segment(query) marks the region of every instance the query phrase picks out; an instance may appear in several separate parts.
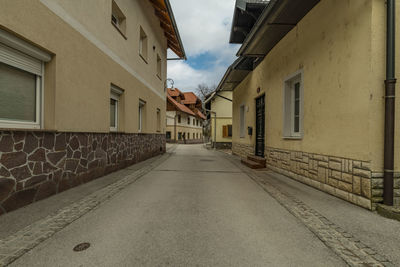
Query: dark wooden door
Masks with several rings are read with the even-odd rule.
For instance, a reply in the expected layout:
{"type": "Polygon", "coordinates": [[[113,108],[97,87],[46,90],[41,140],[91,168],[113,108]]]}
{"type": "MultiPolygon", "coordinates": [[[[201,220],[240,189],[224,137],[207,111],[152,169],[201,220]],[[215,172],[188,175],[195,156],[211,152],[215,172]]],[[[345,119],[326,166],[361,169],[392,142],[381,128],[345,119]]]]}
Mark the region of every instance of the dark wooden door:
{"type": "Polygon", "coordinates": [[[265,96],[262,96],[256,99],[256,147],[255,152],[256,156],[264,157],[265,137],[265,96]]]}

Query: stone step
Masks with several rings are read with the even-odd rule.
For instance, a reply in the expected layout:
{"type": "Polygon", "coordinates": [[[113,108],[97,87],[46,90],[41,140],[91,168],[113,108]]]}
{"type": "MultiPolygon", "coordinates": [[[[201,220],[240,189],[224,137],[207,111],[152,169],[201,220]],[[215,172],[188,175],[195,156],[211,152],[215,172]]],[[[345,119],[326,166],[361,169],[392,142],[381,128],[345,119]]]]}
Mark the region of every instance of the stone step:
{"type": "Polygon", "coordinates": [[[264,168],[264,166],[254,161],[253,161],[246,159],[241,159],[241,163],[252,169],[260,169],[264,168]]]}
{"type": "Polygon", "coordinates": [[[264,167],[266,167],[266,159],[258,156],[252,155],[248,155],[247,158],[249,160],[257,163],[263,166],[264,167]]]}

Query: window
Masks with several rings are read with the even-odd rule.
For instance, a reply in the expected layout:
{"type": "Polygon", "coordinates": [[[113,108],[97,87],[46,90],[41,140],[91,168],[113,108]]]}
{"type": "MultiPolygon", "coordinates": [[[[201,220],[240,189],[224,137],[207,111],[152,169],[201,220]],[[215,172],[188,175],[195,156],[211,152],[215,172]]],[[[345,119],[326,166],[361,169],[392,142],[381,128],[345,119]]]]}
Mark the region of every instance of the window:
{"type": "Polygon", "coordinates": [[[119,110],[120,96],[122,95],[123,91],[123,90],[113,85],[111,85],[110,102],[110,131],[116,131],[118,130],[119,110]]]}
{"type": "Polygon", "coordinates": [[[157,76],[160,80],[161,79],[162,67],[162,62],[161,58],[157,53],[157,76]]]}
{"type": "Polygon", "coordinates": [[[187,122],[189,126],[190,124],[190,118],[189,116],[187,122]]]}
{"type": "Polygon", "coordinates": [[[112,7],[111,22],[123,37],[126,39],[126,18],[118,6],[115,2],[116,1],[112,1],[112,7]]]}
{"type": "Polygon", "coordinates": [[[195,119],[193,119],[193,125],[195,125],[195,119]]]}
{"type": "Polygon", "coordinates": [[[146,63],[147,63],[148,49],[148,40],[147,36],[142,27],[140,27],[140,33],[139,50],[139,54],[146,63]]]}
{"type": "Polygon", "coordinates": [[[193,139],[197,139],[195,137],[195,133],[193,133],[193,139]]]}
{"type": "Polygon", "coordinates": [[[224,125],[223,128],[223,137],[225,138],[232,137],[232,125],[224,125]]]}
{"type": "Polygon", "coordinates": [[[232,137],[232,125],[224,125],[222,131],[222,136],[225,138],[232,137]]]}
{"type": "Polygon", "coordinates": [[[144,124],[144,110],[146,102],[140,99],[139,100],[139,108],[138,112],[139,116],[138,125],[138,131],[141,132],[142,132],[144,127],[143,128],[144,124]]]}
{"type": "Polygon", "coordinates": [[[180,132],[178,132],[178,140],[181,140],[182,138],[182,133],[180,132]]]}
{"type": "Polygon", "coordinates": [[[179,115],[177,116],[178,120],[178,123],[181,123],[181,115],[179,115]]]}
{"type": "Polygon", "coordinates": [[[245,136],[245,107],[246,106],[242,105],[240,107],[240,138],[244,138],[245,136]]]}
{"type": "Polygon", "coordinates": [[[232,137],[232,125],[228,125],[228,137],[232,137]]]}
{"type": "Polygon", "coordinates": [[[156,112],[157,116],[157,132],[161,132],[161,113],[160,109],[157,108],[157,114],[156,112]]]}
{"type": "Polygon", "coordinates": [[[284,87],[284,126],[283,133],[285,138],[302,138],[302,107],[303,101],[302,70],[293,75],[289,78],[285,80],[284,87]]]}
{"type": "Polygon", "coordinates": [[[172,132],[168,131],[166,133],[166,139],[169,140],[171,139],[171,133],[172,132]]]}
{"type": "Polygon", "coordinates": [[[35,47],[0,29],[0,128],[20,128],[41,129],[42,107],[42,94],[44,62],[50,61],[51,57],[46,53],[35,47]],[[1,40],[7,40],[7,45],[2,44],[1,40]],[[11,47],[19,48],[17,50],[11,47]]]}
{"type": "Polygon", "coordinates": [[[200,121],[196,120],[196,126],[199,126],[199,122],[200,121]]]}

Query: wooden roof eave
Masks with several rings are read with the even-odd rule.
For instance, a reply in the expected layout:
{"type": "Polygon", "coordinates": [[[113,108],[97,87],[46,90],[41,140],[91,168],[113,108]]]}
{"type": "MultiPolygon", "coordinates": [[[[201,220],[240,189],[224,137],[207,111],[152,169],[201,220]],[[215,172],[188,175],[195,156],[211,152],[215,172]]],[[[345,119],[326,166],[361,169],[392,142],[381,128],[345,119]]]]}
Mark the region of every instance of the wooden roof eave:
{"type": "Polygon", "coordinates": [[[177,34],[173,26],[172,27],[173,24],[169,15],[167,7],[164,0],[149,0],[154,8],[155,14],[159,19],[161,28],[164,30],[164,34],[167,39],[167,46],[176,54],[181,58],[185,58],[184,52],[178,39],[177,34]]]}

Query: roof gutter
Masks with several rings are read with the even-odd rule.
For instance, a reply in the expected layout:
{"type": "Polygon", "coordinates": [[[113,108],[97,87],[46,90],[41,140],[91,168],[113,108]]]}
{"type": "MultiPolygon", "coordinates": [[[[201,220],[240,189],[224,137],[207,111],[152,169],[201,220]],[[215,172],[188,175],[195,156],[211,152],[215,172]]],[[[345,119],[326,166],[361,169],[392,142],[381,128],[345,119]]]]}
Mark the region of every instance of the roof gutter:
{"type": "Polygon", "coordinates": [[[232,70],[239,64],[242,59],[243,58],[237,58],[228,68],[220,82],[215,91],[216,93],[220,91],[221,91],[222,86],[225,82],[232,70]]]}
{"type": "Polygon", "coordinates": [[[385,94],[385,111],[384,146],[384,205],[393,206],[394,184],[394,158],[395,110],[395,89],[396,85],[395,70],[395,0],[387,0],[387,35],[386,40],[387,44],[386,67],[385,94]]]}
{"type": "Polygon", "coordinates": [[[257,34],[264,22],[270,15],[274,7],[279,0],[271,0],[255,24],[243,43],[236,55],[239,56],[243,56],[244,53],[247,48],[257,34]]]}
{"type": "Polygon", "coordinates": [[[186,60],[187,60],[186,54],[184,48],[179,32],[175,19],[171,6],[169,0],[164,0],[167,10],[170,16],[171,21],[173,25],[174,31],[175,29],[176,36],[178,40],[180,46],[182,50],[183,57],[179,59],[186,60]]]}

